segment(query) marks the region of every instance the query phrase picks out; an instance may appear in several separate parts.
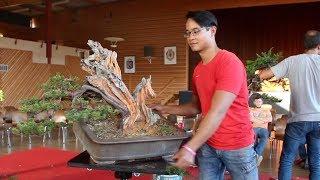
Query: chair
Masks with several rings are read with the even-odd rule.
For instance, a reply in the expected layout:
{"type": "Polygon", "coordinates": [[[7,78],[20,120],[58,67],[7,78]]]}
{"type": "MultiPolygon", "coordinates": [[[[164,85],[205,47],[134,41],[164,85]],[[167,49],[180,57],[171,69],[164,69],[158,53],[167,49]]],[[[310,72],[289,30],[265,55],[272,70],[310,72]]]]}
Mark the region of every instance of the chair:
{"type": "Polygon", "coordinates": [[[18,109],[13,106],[4,106],[2,110],[1,111],[3,112],[3,116],[1,112],[1,120],[2,118],[1,125],[1,138],[3,143],[4,141],[4,137],[6,132],[7,140],[7,146],[10,150],[11,152],[12,143],[11,139],[12,129],[11,129],[13,125],[12,123],[14,123],[13,119],[18,111],[18,109]],[[7,123],[11,123],[12,124],[7,124],[7,123]]]}
{"type": "MultiPolygon", "coordinates": [[[[195,126],[197,120],[198,120],[198,115],[190,117],[185,117],[183,116],[184,130],[188,131],[192,131],[195,126]]],[[[181,105],[189,103],[192,101],[193,92],[188,90],[186,91],[179,91],[179,105],[181,105]]]]}
{"type": "Polygon", "coordinates": [[[179,91],[179,105],[186,104],[192,101],[192,95],[193,95],[192,91],[179,91]]]}
{"type": "Polygon", "coordinates": [[[284,140],[285,129],[287,124],[287,115],[282,115],[282,117],[278,119],[273,123],[270,126],[271,133],[270,140],[271,144],[270,151],[270,159],[273,152],[274,145],[276,148],[278,147],[280,142],[284,140]],[[274,144],[275,141],[275,146],[274,144]]]}

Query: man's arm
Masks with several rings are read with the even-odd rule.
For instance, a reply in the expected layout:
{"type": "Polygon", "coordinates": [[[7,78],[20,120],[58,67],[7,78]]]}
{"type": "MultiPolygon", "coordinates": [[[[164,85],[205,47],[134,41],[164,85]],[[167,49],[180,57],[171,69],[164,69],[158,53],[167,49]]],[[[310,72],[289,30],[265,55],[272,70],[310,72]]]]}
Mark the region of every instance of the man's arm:
{"type": "Polygon", "coordinates": [[[197,96],[193,94],[192,97],[192,101],[189,103],[182,105],[162,105],[158,104],[150,105],[149,107],[153,109],[157,110],[162,114],[170,114],[186,116],[191,116],[200,113],[200,104],[198,96],[197,96]]]}
{"type": "Polygon", "coordinates": [[[265,69],[258,72],[260,73],[258,74],[261,80],[269,79],[273,77],[274,75],[274,74],[270,68],[267,68],[269,69],[265,69]]]}
{"type": "Polygon", "coordinates": [[[195,152],[212,136],[219,127],[229,108],[235,99],[236,95],[232,93],[225,91],[221,90],[217,90],[214,94],[212,99],[212,103],[210,109],[205,118],[201,120],[199,127],[197,131],[190,141],[184,146],[188,148],[181,148],[178,153],[172,158],[176,160],[176,162],[174,165],[181,168],[187,168],[190,164],[194,164],[194,155],[190,155],[190,151],[195,152]]]}
{"type": "Polygon", "coordinates": [[[214,94],[213,99],[212,97],[211,103],[212,103],[209,111],[205,117],[201,122],[197,131],[195,135],[187,144],[188,147],[195,151],[199,149],[215,132],[217,130],[226,114],[226,113],[233,102],[235,100],[236,96],[235,94],[225,91],[221,90],[217,90],[214,94]]]}
{"type": "Polygon", "coordinates": [[[293,62],[293,59],[290,57],[285,59],[276,65],[270,68],[260,71],[259,70],[259,75],[260,79],[265,80],[263,79],[268,79],[274,76],[278,79],[285,77],[288,77],[289,73],[290,66],[293,62]]]}

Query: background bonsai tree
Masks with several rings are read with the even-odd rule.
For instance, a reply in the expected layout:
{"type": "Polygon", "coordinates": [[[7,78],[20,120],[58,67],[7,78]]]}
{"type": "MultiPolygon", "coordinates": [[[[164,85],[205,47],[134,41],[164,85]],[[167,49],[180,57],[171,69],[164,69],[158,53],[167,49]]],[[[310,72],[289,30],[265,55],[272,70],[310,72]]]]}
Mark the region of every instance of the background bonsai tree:
{"type": "Polygon", "coordinates": [[[280,59],[282,58],[282,54],[281,52],[277,53],[273,52],[273,47],[266,52],[262,52],[261,54],[257,54],[255,59],[249,60],[246,61],[247,81],[248,79],[249,90],[254,91],[260,91],[261,87],[261,83],[260,78],[254,73],[258,70],[269,68],[277,64],[280,59]]]}
{"type": "MultiPolygon", "coordinates": [[[[282,79],[274,82],[266,81],[268,80],[262,81],[260,81],[260,79],[256,73],[257,70],[261,70],[267,68],[269,68],[277,64],[283,57],[281,52],[277,53],[273,52],[273,47],[266,52],[262,52],[261,54],[257,54],[256,58],[252,60],[248,60],[246,63],[247,79],[249,86],[249,90],[254,91],[271,91],[275,89],[279,89],[288,90],[289,88],[289,81],[286,79],[282,79]]],[[[272,96],[262,92],[262,96],[265,101],[271,103],[271,102],[275,103],[280,102],[283,100],[272,96]]]]}
{"type": "Polygon", "coordinates": [[[85,122],[93,125],[97,122],[116,117],[118,114],[119,116],[119,111],[113,107],[102,100],[100,99],[90,97],[82,98],[84,97],[79,97],[74,100],[72,105],[72,109],[66,113],[66,117],[69,121],[73,122],[74,121],[85,121],[85,122]]]}
{"type": "Polygon", "coordinates": [[[3,118],[3,105],[4,97],[4,93],[0,88],[0,125],[2,125],[4,123],[3,118]]]}
{"type": "Polygon", "coordinates": [[[3,102],[4,100],[4,96],[5,98],[3,90],[0,89],[0,102],[3,102]]]}
{"type": "Polygon", "coordinates": [[[260,94],[262,95],[263,100],[265,100],[267,102],[271,102],[275,103],[280,102],[283,100],[276,97],[272,96],[271,96],[265,93],[260,94]]]}
{"type": "Polygon", "coordinates": [[[41,135],[48,131],[50,131],[55,127],[55,123],[52,118],[56,110],[64,110],[69,108],[68,106],[64,106],[64,104],[72,104],[70,103],[73,94],[80,86],[76,77],[67,78],[60,74],[56,74],[48,79],[49,80],[40,86],[44,92],[42,98],[33,97],[29,99],[25,99],[20,102],[20,111],[27,113],[28,119],[27,121],[23,121],[18,123],[16,128],[14,128],[14,132],[19,133],[30,135],[41,135]]]}
{"type": "Polygon", "coordinates": [[[3,102],[5,98],[5,96],[3,90],[0,89],[0,115],[1,115],[3,107],[3,102]]]}

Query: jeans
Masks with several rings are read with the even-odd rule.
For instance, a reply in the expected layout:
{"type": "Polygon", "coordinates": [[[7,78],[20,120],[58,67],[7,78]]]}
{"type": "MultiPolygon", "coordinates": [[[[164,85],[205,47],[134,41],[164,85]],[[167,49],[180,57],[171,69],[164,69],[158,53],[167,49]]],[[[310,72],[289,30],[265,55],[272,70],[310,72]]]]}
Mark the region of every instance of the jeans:
{"type": "Polygon", "coordinates": [[[258,180],[258,172],[256,158],[256,153],[253,148],[253,145],[248,146],[237,150],[218,150],[206,144],[204,144],[199,150],[197,154],[200,173],[200,180],[224,180],[224,172],[226,168],[229,172],[233,180],[258,180]]]}
{"type": "Polygon", "coordinates": [[[307,153],[306,148],[304,143],[302,144],[298,147],[299,158],[300,157],[301,159],[305,159],[303,160],[307,159],[307,153]]]}
{"type": "Polygon", "coordinates": [[[284,139],[282,152],[280,160],[279,172],[278,176],[279,180],[291,180],[292,172],[292,167],[294,159],[300,145],[306,141],[307,145],[307,151],[309,164],[309,168],[310,172],[309,177],[310,180],[320,180],[320,120],[315,122],[297,122],[289,123],[286,127],[284,139]]]}
{"type": "Polygon", "coordinates": [[[259,156],[263,156],[263,152],[267,143],[269,139],[269,133],[268,129],[264,128],[256,127],[258,128],[254,128],[255,136],[256,134],[256,139],[255,143],[254,148],[256,152],[259,156]]]}

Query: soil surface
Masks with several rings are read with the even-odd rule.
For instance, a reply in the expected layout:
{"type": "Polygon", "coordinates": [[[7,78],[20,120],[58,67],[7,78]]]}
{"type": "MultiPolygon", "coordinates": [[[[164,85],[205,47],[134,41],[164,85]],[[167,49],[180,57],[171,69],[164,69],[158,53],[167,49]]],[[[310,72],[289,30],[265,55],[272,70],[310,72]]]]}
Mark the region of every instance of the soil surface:
{"type": "Polygon", "coordinates": [[[109,119],[109,120],[98,122],[86,122],[89,127],[94,133],[98,138],[103,140],[108,139],[129,138],[145,136],[173,136],[177,135],[182,132],[173,124],[165,119],[161,119],[153,125],[150,126],[144,122],[140,121],[141,122],[136,122],[132,128],[124,131],[120,128],[119,127],[119,119],[109,119]]]}

